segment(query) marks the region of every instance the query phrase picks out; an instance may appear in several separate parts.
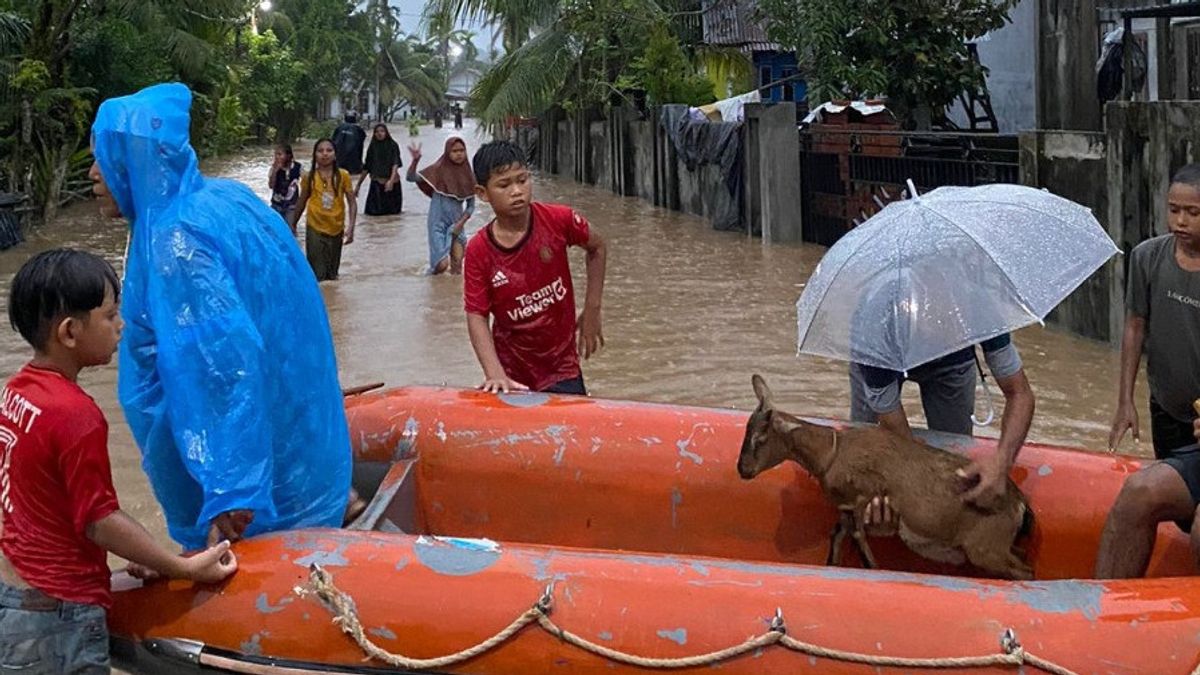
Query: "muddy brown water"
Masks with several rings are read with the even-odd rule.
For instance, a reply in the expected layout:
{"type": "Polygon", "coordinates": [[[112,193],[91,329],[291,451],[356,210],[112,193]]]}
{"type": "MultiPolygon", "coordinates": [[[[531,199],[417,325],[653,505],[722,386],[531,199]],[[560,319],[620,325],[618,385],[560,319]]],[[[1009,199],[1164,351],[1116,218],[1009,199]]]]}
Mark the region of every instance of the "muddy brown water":
{"type": "MultiPolygon", "coordinates": [[[[759,372],[771,383],[783,408],[814,416],[847,417],[848,411],[846,364],[796,354],[795,302],[825,249],[811,245],[763,246],[759,240],[712,230],[706,221],[554,177],[536,177],[535,197],[572,205],[606,236],[610,248],[603,318],[607,346],[583,368],[593,396],[671,403],[751,409],[750,373],[759,372]]],[[[354,243],[344,253],[341,280],[321,286],[333,328],[343,386],[383,380],[389,385],[436,384],[471,387],[482,379],[467,337],[461,297],[461,277],[425,277],[427,200],[412,184],[404,183],[405,212],[397,217],[361,218],[354,243]]],[[[1038,400],[1030,440],[1104,450],[1119,368],[1118,354],[1105,345],[1043,327],[1022,330],[1015,336],[1038,400]]],[[[115,395],[116,362],[84,373],[80,381],[109,417],[113,473],[123,507],[167,543],[161,511],[153,498],[115,395]]],[[[57,223],[30,232],[28,243],[0,254],[1,304],[7,312],[7,285],[21,264],[38,251],[61,245],[93,250],[120,266],[125,243],[126,225],[101,218],[92,203],[72,206],[57,223]]],[[[242,181],[266,198],[270,148],[206,163],[205,172],[242,181]]],[[[29,350],[13,330],[0,331],[0,373],[6,380],[28,359],[29,350]]],[[[431,163],[453,130],[425,128],[419,139],[431,163]]],[[[909,386],[904,399],[915,421],[921,421],[917,388],[909,386]]],[[[581,252],[571,257],[578,291],[582,300],[584,263],[581,252]]],[[[487,208],[483,206],[468,226],[469,232],[486,224],[487,208]]],[[[465,135],[472,153],[483,138],[472,130],[465,135]]],[[[1139,448],[1127,443],[1125,452],[1149,454],[1148,440],[1139,448]]],[[[311,146],[297,146],[297,157],[307,164],[311,146]]],[[[402,145],[409,143],[408,133],[397,127],[394,135],[402,145]]],[[[1143,377],[1137,396],[1143,409],[1147,396],[1143,377]]],[[[1148,439],[1148,418],[1143,411],[1142,430],[1148,439]]],[[[978,433],[995,436],[995,426],[978,433]]]]}

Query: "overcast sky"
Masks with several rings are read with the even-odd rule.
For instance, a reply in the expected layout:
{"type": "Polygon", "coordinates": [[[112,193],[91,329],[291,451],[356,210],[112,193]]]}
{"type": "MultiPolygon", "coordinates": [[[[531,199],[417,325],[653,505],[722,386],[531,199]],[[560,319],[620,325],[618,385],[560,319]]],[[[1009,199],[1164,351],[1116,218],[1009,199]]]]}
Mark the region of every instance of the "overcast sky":
{"type": "MultiPolygon", "coordinates": [[[[403,29],[406,33],[415,33],[423,37],[424,33],[420,26],[422,13],[426,3],[422,0],[390,0],[390,4],[400,10],[401,14],[400,18],[403,29]]],[[[480,58],[487,60],[491,42],[491,29],[487,27],[465,25],[460,27],[475,31],[477,35],[475,41],[480,51],[480,58]]]]}

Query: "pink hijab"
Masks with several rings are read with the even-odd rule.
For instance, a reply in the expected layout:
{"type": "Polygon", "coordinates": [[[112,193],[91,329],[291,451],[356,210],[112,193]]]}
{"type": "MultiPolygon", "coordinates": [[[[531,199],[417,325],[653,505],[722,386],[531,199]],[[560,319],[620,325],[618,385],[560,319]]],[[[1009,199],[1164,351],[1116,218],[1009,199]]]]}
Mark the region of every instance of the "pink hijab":
{"type": "Polygon", "coordinates": [[[453,162],[448,158],[454,143],[462,143],[465,152],[466,144],[460,137],[452,137],[446,140],[443,154],[438,160],[417,173],[422,180],[417,183],[422,192],[431,197],[435,193],[461,200],[474,196],[475,178],[469,160],[465,159],[460,165],[453,162]]]}

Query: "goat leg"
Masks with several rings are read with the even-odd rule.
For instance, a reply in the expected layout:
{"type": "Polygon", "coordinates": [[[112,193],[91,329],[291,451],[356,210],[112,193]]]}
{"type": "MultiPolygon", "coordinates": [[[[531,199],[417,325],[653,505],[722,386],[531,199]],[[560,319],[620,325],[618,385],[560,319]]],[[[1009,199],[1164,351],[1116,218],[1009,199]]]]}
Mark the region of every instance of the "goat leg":
{"type": "Polygon", "coordinates": [[[862,559],[865,568],[870,569],[874,569],[878,568],[878,564],[872,553],[861,523],[855,516],[852,511],[850,515],[852,531],[852,536],[862,559]]]}
{"type": "Polygon", "coordinates": [[[838,521],[835,524],[831,533],[829,554],[828,554],[826,566],[840,566],[841,560],[843,543],[848,531],[845,520],[846,512],[841,510],[838,521]]]}
{"type": "Polygon", "coordinates": [[[827,560],[827,566],[840,566],[842,556],[844,540],[847,534],[854,532],[857,527],[857,520],[855,516],[855,506],[839,506],[839,518],[831,534],[830,551],[827,560]]]}

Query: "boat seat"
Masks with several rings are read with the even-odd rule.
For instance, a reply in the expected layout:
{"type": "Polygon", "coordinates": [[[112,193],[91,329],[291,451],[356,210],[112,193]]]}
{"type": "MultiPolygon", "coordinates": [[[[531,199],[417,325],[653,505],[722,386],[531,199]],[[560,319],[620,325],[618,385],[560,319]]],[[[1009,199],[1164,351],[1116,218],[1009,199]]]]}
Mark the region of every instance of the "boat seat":
{"type": "Polygon", "coordinates": [[[417,513],[415,467],[417,458],[408,458],[389,463],[381,462],[355,462],[353,484],[358,493],[365,498],[370,494],[370,501],[361,515],[345,528],[350,530],[413,534],[420,534],[417,513]]]}

